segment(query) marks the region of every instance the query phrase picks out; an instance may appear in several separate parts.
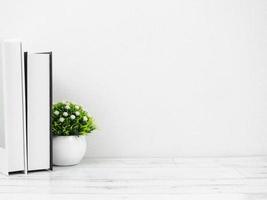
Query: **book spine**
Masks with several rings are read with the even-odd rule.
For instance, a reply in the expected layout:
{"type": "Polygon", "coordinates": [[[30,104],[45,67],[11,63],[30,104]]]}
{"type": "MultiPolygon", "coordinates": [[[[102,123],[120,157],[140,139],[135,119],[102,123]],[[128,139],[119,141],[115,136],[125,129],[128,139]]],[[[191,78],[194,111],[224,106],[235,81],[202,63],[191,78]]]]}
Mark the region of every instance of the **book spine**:
{"type": "Polygon", "coordinates": [[[5,78],[4,83],[4,93],[5,123],[5,135],[7,138],[8,162],[8,168],[9,172],[24,171],[24,143],[23,108],[23,95],[24,95],[22,90],[23,86],[22,73],[22,65],[21,61],[22,54],[21,41],[4,41],[4,74],[5,78]]]}
{"type": "Polygon", "coordinates": [[[28,171],[44,170],[52,170],[52,137],[51,133],[52,91],[52,54],[46,53],[33,53],[29,54],[25,54],[26,89],[26,99],[27,103],[26,110],[27,127],[28,163],[28,171]]]}

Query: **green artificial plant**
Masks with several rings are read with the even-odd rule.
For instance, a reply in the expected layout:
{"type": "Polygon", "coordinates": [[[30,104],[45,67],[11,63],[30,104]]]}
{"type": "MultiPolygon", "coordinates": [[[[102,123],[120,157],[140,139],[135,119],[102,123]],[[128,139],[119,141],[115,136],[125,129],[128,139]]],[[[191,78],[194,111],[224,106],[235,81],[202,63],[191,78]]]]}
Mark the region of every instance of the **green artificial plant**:
{"type": "Polygon", "coordinates": [[[55,104],[54,104],[52,108],[52,131],[53,135],[58,136],[73,136],[86,135],[96,129],[96,127],[95,123],[93,119],[83,108],[83,107],[74,103],[68,102],[59,102],[55,104]]]}

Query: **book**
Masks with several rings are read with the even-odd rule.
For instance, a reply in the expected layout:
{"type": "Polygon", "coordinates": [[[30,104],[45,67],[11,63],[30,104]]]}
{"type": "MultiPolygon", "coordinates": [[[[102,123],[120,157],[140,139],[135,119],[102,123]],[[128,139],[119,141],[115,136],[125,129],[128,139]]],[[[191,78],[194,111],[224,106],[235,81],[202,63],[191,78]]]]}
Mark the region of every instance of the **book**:
{"type": "Polygon", "coordinates": [[[26,156],[26,147],[25,143],[26,135],[25,131],[26,131],[25,113],[24,78],[23,57],[22,52],[22,43],[17,40],[0,40],[0,171],[7,175],[13,172],[26,172],[26,166],[27,164],[25,156],[26,156]]]}
{"type": "Polygon", "coordinates": [[[25,52],[24,55],[25,75],[26,81],[26,118],[27,140],[27,171],[44,170],[52,170],[52,142],[51,123],[52,101],[52,52],[38,53],[31,53],[25,52]]]}

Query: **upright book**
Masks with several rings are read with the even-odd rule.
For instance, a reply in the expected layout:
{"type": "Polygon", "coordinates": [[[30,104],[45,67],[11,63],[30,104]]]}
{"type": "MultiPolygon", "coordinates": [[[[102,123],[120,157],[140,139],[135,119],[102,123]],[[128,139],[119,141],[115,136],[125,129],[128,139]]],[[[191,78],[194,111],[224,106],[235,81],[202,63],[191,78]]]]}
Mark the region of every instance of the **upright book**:
{"type": "Polygon", "coordinates": [[[52,52],[42,53],[31,53],[25,52],[24,55],[25,75],[26,79],[26,113],[27,145],[27,159],[28,171],[42,170],[46,170],[52,169],[52,142],[51,127],[52,93],[52,52]]]}
{"type": "Polygon", "coordinates": [[[22,46],[22,42],[15,40],[0,40],[0,171],[7,175],[12,172],[26,172],[27,168],[26,156],[25,133],[25,112],[24,80],[22,46]]]}

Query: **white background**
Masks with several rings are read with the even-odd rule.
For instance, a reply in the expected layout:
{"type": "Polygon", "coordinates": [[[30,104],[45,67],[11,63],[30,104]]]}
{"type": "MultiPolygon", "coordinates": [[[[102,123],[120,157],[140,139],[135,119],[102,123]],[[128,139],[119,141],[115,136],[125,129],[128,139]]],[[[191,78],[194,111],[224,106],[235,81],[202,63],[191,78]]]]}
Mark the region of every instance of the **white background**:
{"type": "Polygon", "coordinates": [[[139,0],[130,1],[120,0],[75,1],[35,0],[14,1],[0,0],[0,35],[7,37],[18,37],[22,39],[26,50],[35,51],[53,50],[54,56],[54,100],[70,100],[84,105],[95,118],[99,127],[98,131],[88,137],[88,157],[136,157],[209,156],[254,155],[267,154],[267,41],[267,4],[265,0],[163,0],[159,1],[139,0]]]}

